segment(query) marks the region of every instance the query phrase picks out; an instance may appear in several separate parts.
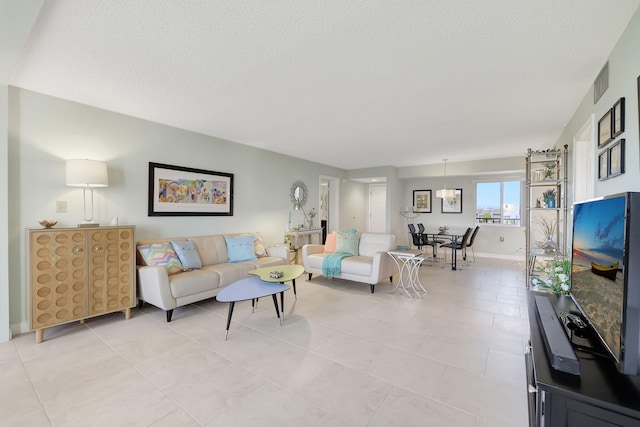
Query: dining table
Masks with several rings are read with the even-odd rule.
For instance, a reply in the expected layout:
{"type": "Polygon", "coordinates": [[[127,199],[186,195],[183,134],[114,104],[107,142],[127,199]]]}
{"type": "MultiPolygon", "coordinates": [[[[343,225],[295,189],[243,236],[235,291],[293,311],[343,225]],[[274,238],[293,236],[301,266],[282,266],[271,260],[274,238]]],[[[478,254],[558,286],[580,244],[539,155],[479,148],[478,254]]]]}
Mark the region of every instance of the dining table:
{"type": "MultiPolygon", "coordinates": [[[[442,230],[438,227],[426,227],[423,233],[423,236],[427,236],[427,240],[439,240],[446,239],[451,241],[452,245],[452,251],[451,270],[457,270],[457,245],[467,231],[467,227],[453,227],[442,230]]],[[[467,255],[464,253],[463,257],[467,255]]]]}

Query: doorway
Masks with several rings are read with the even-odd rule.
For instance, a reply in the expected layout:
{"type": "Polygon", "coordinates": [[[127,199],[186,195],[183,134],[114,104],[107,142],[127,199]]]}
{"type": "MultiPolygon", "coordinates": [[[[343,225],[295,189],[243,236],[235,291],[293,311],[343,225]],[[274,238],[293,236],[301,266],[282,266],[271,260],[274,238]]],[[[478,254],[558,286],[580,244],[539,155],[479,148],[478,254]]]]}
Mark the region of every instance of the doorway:
{"type": "Polygon", "coordinates": [[[368,231],[373,232],[386,233],[387,213],[386,205],[387,189],[386,184],[369,184],[369,212],[368,231]]]}
{"type": "Polygon", "coordinates": [[[335,230],[339,230],[339,179],[334,177],[320,176],[320,199],[319,203],[320,209],[320,222],[323,227],[322,242],[324,243],[327,234],[335,230]]]}

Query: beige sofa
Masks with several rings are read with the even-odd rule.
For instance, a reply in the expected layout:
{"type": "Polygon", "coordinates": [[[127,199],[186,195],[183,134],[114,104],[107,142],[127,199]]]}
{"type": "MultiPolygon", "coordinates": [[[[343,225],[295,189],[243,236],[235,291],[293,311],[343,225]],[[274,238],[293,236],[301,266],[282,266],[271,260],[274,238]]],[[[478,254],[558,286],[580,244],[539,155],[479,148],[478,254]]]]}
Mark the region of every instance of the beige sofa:
{"type": "MultiPolygon", "coordinates": [[[[338,278],[369,284],[371,293],[374,293],[375,285],[386,278],[392,281],[392,276],[397,272],[397,267],[387,252],[395,248],[395,235],[383,233],[371,233],[365,232],[360,235],[358,246],[358,255],[345,258],[341,261],[341,272],[338,278]]],[[[302,251],[303,264],[310,280],[313,274],[322,274],[322,268],[323,260],[326,255],[323,245],[309,244],[303,246],[302,251]]]]}
{"type": "Polygon", "coordinates": [[[174,241],[183,242],[189,240],[193,241],[202,264],[202,268],[169,275],[165,266],[151,266],[146,264],[143,258],[137,250],[137,296],[140,308],[145,301],[166,311],[167,322],[171,321],[174,308],[206,299],[214,297],[226,286],[248,276],[248,271],[262,267],[284,265],[288,263],[288,248],[281,246],[266,248],[267,256],[259,257],[255,260],[232,263],[228,261],[228,255],[225,237],[235,237],[241,234],[232,235],[210,235],[190,237],[168,238],[140,241],[136,243],[136,247],[157,243],[162,243],[174,241]]]}

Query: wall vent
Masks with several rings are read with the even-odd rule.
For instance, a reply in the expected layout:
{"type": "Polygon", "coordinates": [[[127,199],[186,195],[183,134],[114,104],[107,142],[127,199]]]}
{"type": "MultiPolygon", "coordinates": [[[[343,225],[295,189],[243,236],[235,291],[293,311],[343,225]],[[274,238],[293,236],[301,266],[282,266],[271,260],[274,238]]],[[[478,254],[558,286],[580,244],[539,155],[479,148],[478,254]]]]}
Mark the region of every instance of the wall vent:
{"type": "Polygon", "coordinates": [[[594,83],[594,105],[609,87],[609,63],[607,62],[602,69],[598,75],[594,83]]]}

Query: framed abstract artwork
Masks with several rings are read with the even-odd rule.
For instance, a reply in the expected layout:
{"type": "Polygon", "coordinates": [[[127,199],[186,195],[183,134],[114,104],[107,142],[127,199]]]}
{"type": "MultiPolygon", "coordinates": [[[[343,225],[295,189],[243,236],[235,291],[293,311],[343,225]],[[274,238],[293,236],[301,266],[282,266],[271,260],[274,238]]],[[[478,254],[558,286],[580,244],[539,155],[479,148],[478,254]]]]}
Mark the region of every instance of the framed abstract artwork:
{"type": "Polygon", "coordinates": [[[598,148],[602,148],[612,140],[612,109],[609,109],[598,122],[598,148]]]}
{"type": "Polygon", "coordinates": [[[625,131],[625,99],[626,98],[622,97],[615,103],[612,109],[613,114],[612,121],[612,138],[615,138],[625,131]]]}
{"type": "Polygon", "coordinates": [[[608,160],[608,156],[609,150],[605,150],[599,155],[598,160],[598,179],[600,180],[604,180],[608,178],[608,166],[609,168],[608,160]]]}
{"type": "Polygon", "coordinates": [[[608,150],[609,163],[608,176],[609,178],[617,176],[622,174],[625,172],[624,167],[625,155],[624,151],[625,147],[625,139],[621,139],[613,144],[608,150]]]}
{"type": "Polygon", "coordinates": [[[432,213],[432,190],[413,190],[413,206],[414,212],[425,213],[432,213]]]}
{"type": "Polygon", "coordinates": [[[233,174],[149,162],[148,216],[233,216],[233,174]]]}
{"type": "Polygon", "coordinates": [[[458,187],[455,191],[455,198],[445,198],[441,199],[441,213],[455,213],[462,214],[462,189],[458,187]]]}

